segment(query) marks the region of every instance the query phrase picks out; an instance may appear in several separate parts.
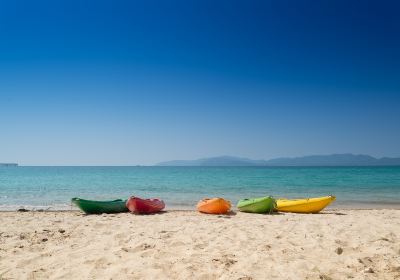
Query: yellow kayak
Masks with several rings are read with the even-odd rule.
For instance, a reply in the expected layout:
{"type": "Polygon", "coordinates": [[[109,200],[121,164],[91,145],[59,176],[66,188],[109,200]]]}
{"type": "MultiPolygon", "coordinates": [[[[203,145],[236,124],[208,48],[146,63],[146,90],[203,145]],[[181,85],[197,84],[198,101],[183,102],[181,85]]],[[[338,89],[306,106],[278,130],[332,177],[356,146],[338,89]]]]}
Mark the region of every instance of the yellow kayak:
{"type": "Polygon", "coordinates": [[[277,199],[277,206],[276,210],[282,212],[305,213],[318,213],[333,201],[337,198],[334,196],[327,196],[323,197],[314,198],[294,199],[277,199]]]}

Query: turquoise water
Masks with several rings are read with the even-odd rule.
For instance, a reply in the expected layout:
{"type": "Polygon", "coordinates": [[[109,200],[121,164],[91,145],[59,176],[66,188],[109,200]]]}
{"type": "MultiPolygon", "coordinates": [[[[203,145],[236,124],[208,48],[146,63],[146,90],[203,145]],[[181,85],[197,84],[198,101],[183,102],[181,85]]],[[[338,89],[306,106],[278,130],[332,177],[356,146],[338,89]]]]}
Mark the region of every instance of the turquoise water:
{"type": "Polygon", "coordinates": [[[157,197],[164,199],[169,209],[180,208],[192,208],[198,200],[204,197],[222,196],[236,203],[239,198],[270,195],[287,198],[321,196],[332,194],[337,196],[337,200],[331,207],[353,207],[370,208],[381,207],[400,208],[400,167],[287,167],[283,168],[265,167],[0,167],[0,208],[10,210],[22,207],[32,208],[71,209],[70,198],[77,197],[100,200],[105,199],[126,198],[132,195],[143,197],[157,197]]]}

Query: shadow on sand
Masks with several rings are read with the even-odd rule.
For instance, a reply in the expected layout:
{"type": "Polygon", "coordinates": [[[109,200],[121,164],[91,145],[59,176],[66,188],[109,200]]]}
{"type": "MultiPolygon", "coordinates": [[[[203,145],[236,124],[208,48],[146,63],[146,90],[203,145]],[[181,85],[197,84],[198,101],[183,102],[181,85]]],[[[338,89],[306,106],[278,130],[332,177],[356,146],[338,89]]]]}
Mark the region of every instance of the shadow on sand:
{"type": "Polygon", "coordinates": [[[347,214],[339,212],[321,212],[316,214],[329,215],[347,215],[347,214]]]}

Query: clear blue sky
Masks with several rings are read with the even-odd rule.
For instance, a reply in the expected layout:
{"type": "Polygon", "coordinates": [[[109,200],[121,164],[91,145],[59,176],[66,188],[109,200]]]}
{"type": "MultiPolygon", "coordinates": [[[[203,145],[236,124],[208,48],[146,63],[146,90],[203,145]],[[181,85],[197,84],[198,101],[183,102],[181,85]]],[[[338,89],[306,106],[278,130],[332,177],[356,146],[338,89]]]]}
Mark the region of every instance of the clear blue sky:
{"type": "Polygon", "coordinates": [[[381,156],[400,156],[400,4],[396,1],[208,1],[204,0],[194,1],[20,1],[0,1],[0,162],[9,161],[29,165],[113,165],[150,164],[165,160],[195,158],[222,155],[231,155],[262,159],[277,157],[353,152],[381,156]]]}

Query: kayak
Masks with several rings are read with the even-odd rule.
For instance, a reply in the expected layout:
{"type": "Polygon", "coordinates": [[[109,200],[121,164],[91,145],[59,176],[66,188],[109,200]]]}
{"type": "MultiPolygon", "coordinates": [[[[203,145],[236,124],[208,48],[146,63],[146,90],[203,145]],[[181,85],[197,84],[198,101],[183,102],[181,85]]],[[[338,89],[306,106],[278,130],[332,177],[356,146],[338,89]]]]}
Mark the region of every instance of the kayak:
{"type": "Polygon", "coordinates": [[[324,197],[311,198],[297,199],[277,199],[277,206],[276,210],[282,212],[305,213],[317,213],[324,209],[327,206],[337,198],[334,196],[326,196],[324,197]]]}
{"type": "Polygon", "coordinates": [[[210,214],[225,214],[230,210],[231,206],[231,202],[222,198],[214,198],[208,199],[210,198],[206,198],[198,202],[197,206],[197,210],[200,212],[210,214]]]}
{"type": "Polygon", "coordinates": [[[165,204],[162,200],[156,199],[142,199],[137,197],[131,196],[126,203],[126,206],[131,212],[139,214],[148,214],[160,212],[161,210],[165,208],[165,204]]]}
{"type": "Polygon", "coordinates": [[[110,201],[103,201],[87,200],[79,198],[72,198],[71,202],[73,203],[84,212],[87,214],[94,214],[111,213],[115,213],[128,212],[128,210],[126,206],[126,200],[119,199],[110,201]]]}
{"type": "Polygon", "coordinates": [[[238,201],[237,207],[240,211],[244,212],[255,213],[272,213],[274,210],[276,206],[276,200],[269,196],[267,197],[263,197],[246,199],[242,199],[238,201]]]}

